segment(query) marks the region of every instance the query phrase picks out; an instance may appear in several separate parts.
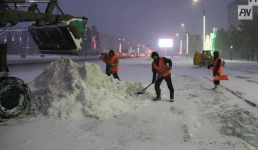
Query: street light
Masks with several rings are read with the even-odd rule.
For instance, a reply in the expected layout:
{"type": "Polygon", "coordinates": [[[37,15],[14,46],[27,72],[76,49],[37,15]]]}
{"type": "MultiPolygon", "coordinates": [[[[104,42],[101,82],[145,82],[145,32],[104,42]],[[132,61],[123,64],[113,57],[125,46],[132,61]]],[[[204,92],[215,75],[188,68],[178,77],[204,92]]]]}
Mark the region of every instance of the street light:
{"type": "Polygon", "coordinates": [[[188,31],[184,24],[181,25],[181,26],[186,28],[186,52],[188,58],[188,31]]]}
{"type": "MultiPolygon", "coordinates": [[[[181,26],[186,28],[186,54],[188,58],[188,42],[189,44],[188,39],[188,34],[187,29],[184,24],[181,24],[181,26]]],[[[182,39],[180,42],[180,54],[182,54],[182,39]]],[[[179,36],[178,32],[176,35],[179,36]]]]}
{"type": "Polygon", "coordinates": [[[180,56],[182,53],[182,40],[180,40],[180,56]]]}
{"type": "Polygon", "coordinates": [[[139,53],[140,52],[140,48],[141,46],[142,45],[138,44],[137,51],[136,53],[139,53]]]}
{"type": "Polygon", "coordinates": [[[194,0],[194,4],[197,3],[203,6],[203,50],[205,50],[205,10],[204,5],[197,0],[194,0]]]}
{"type": "MultiPolygon", "coordinates": [[[[180,37],[180,50],[179,54],[182,54],[182,39],[180,37]]],[[[177,33],[176,36],[179,36],[179,33],[177,33]]]]}
{"type": "Polygon", "coordinates": [[[124,41],[124,39],[120,39],[119,37],[119,53],[121,52],[121,42],[120,41],[124,41]]]}
{"type": "Polygon", "coordinates": [[[231,48],[231,60],[232,62],[232,58],[233,46],[229,47],[231,48]]]}

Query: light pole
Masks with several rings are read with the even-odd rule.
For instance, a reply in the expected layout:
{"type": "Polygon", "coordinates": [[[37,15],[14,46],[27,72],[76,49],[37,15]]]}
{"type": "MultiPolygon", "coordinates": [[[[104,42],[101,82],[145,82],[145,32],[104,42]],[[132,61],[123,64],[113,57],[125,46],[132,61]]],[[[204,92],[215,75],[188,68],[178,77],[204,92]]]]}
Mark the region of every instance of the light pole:
{"type": "Polygon", "coordinates": [[[231,60],[232,62],[232,58],[233,46],[229,47],[231,48],[231,60]]]}
{"type": "Polygon", "coordinates": [[[205,8],[203,4],[199,2],[197,1],[199,0],[194,0],[194,4],[197,3],[201,5],[202,5],[203,9],[203,50],[205,50],[205,8]]]}
{"type": "Polygon", "coordinates": [[[124,39],[120,39],[119,37],[119,53],[121,52],[121,42],[120,41],[124,41],[124,39]]]}
{"type": "Polygon", "coordinates": [[[186,28],[186,53],[188,59],[188,31],[184,24],[181,25],[181,26],[186,28]]]}
{"type": "Polygon", "coordinates": [[[182,53],[182,40],[180,40],[180,56],[182,53]]]}
{"type": "Polygon", "coordinates": [[[139,53],[141,45],[139,44],[138,43],[137,52],[135,53],[139,53]]]}
{"type": "MultiPolygon", "coordinates": [[[[180,49],[179,53],[181,56],[182,52],[182,39],[180,37],[180,49]]],[[[179,36],[178,32],[176,35],[179,36]]]]}

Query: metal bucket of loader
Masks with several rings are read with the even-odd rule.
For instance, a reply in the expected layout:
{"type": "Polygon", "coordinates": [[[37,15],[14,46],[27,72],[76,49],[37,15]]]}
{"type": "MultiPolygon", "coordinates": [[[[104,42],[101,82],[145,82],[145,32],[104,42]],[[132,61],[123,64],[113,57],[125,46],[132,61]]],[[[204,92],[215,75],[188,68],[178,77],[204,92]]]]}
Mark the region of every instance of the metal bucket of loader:
{"type": "Polygon", "coordinates": [[[38,47],[41,54],[77,54],[80,52],[82,44],[82,37],[87,23],[87,19],[83,18],[74,18],[67,21],[63,21],[56,24],[47,25],[39,26],[35,24],[31,25],[28,29],[31,35],[38,47]]]}

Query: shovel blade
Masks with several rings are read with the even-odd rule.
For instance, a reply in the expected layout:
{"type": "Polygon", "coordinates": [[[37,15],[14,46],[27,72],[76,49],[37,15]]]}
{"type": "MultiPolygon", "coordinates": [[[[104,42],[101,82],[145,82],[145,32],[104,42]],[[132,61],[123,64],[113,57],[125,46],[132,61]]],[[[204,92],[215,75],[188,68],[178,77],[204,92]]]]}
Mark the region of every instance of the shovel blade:
{"type": "Polygon", "coordinates": [[[143,94],[145,92],[141,91],[143,92],[138,92],[134,94],[143,94]]]}
{"type": "Polygon", "coordinates": [[[229,80],[227,76],[228,75],[221,75],[219,76],[214,76],[213,79],[216,80],[229,80]]]}

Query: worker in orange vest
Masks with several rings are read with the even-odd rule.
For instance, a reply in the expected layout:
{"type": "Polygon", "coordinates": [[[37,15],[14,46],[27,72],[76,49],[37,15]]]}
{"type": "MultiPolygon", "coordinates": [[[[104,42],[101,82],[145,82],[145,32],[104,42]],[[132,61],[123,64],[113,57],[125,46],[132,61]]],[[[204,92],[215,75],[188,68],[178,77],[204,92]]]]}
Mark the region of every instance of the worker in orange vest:
{"type": "MultiPolygon", "coordinates": [[[[221,74],[223,70],[222,65],[222,64],[221,60],[219,56],[219,52],[218,51],[214,51],[213,56],[214,54],[214,60],[212,64],[208,65],[208,69],[211,69],[209,68],[213,67],[213,76],[217,76],[221,74]]],[[[214,88],[211,88],[216,91],[217,91],[219,90],[220,80],[213,80],[214,82],[214,88]]]]}
{"type": "Polygon", "coordinates": [[[118,75],[118,70],[119,58],[117,54],[116,55],[114,49],[110,49],[109,53],[107,54],[103,60],[104,63],[106,63],[106,73],[109,77],[112,74],[114,78],[119,80],[120,81],[121,81],[118,75]]]}
{"type": "Polygon", "coordinates": [[[153,76],[152,81],[153,85],[155,82],[154,88],[155,86],[156,97],[154,100],[154,101],[159,100],[161,100],[161,91],[160,86],[163,79],[166,81],[168,88],[170,92],[170,102],[174,102],[174,90],[171,77],[172,63],[171,59],[169,59],[165,57],[159,57],[159,54],[156,52],[152,52],[151,57],[153,60],[152,64],[152,68],[153,76]],[[158,73],[158,78],[157,76],[158,73]]]}

